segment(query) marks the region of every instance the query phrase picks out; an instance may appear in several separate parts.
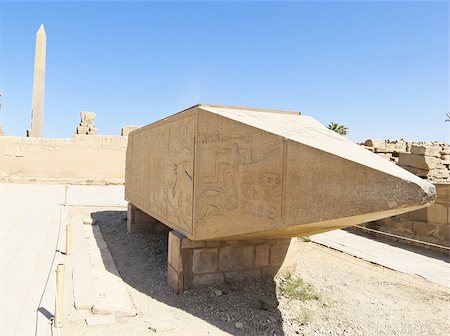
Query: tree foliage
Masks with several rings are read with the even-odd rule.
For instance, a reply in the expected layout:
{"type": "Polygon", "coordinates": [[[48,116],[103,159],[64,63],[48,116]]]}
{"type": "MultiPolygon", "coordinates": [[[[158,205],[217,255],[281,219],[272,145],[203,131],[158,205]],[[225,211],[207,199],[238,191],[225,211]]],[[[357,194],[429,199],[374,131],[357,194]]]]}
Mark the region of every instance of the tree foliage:
{"type": "Polygon", "coordinates": [[[347,135],[349,131],[348,127],[345,126],[338,123],[332,122],[328,125],[328,127],[331,131],[332,130],[341,135],[347,135]]]}

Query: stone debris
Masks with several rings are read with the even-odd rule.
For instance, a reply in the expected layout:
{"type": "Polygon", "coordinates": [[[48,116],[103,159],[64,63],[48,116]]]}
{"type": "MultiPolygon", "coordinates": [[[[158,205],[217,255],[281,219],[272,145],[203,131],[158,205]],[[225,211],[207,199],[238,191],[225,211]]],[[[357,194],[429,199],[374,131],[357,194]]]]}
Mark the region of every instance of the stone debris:
{"type": "Polygon", "coordinates": [[[79,125],[76,130],[76,134],[90,135],[94,135],[97,133],[97,129],[95,127],[93,123],[96,117],[96,113],[94,112],[81,112],[80,114],[81,120],[79,125]]]}
{"type": "Polygon", "coordinates": [[[0,136],[4,136],[3,128],[0,126],[0,136]]]}
{"type": "Polygon", "coordinates": [[[115,322],[115,316],[112,314],[107,314],[109,315],[95,316],[90,316],[85,319],[86,323],[89,327],[100,325],[110,324],[115,322]]]}
{"type": "Polygon", "coordinates": [[[371,151],[384,158],[396,164],[414,174],[422,178],[435,182],[450,182],[450,148],[448,143],[435,141],[431,142],[413,142],[402,140],[384,140],[368,139],[362,144],[367,150],[371,151]]]}

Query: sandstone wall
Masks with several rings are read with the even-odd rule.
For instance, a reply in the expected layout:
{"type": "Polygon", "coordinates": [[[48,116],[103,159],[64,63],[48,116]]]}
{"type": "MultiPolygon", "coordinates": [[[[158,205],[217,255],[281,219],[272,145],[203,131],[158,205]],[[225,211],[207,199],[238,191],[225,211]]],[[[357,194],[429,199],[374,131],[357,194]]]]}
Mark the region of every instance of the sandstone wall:
{"type": "Polygon", "coordinates": [[[412,173],[422,178],[437,182],[450,182],[450,148],[448,143],[440,142],[413,142],[401,140],[380,140],[368,139],[362,144],[367,149],[388,160],[398,165],[412,173]]]}
{"type": "Polygon", "coordinates": [[[118,136],[76,135],[72,139],[60,139],[0,136],[0,180],[15,182],[31,182],[36,181],[45,182],[88,183],[101,184],[105,183],[120,184],[124,183],[126,149],[128,137],[118,136]]]}

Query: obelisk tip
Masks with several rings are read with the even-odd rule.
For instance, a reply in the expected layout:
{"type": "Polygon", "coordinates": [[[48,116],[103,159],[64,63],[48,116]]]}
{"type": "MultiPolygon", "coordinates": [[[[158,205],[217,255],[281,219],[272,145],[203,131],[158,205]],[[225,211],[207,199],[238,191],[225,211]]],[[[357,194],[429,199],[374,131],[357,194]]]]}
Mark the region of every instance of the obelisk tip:
{"type": "Polygon", "coordinates": [[[43,24],[41,24],[38,30],[37,34],[41,34],[45,35],[46,33],[45,34],[45,29],[43,24]]]}

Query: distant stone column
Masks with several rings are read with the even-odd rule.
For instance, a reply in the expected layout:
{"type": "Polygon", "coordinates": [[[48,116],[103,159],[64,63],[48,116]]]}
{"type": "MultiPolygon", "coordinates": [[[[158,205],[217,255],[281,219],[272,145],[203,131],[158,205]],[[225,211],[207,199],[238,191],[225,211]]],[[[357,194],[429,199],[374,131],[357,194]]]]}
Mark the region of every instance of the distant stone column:
{"type": "Polygon", "coordinates": [[[31,128],[28,135],[34,137],[43,137],[44,119],[44,103],[45,81],[46,48],[46,33],[42,23],[36,35],[35,59],[34,68],[33,92],[32,97],[32,113],[31,128]]]}

